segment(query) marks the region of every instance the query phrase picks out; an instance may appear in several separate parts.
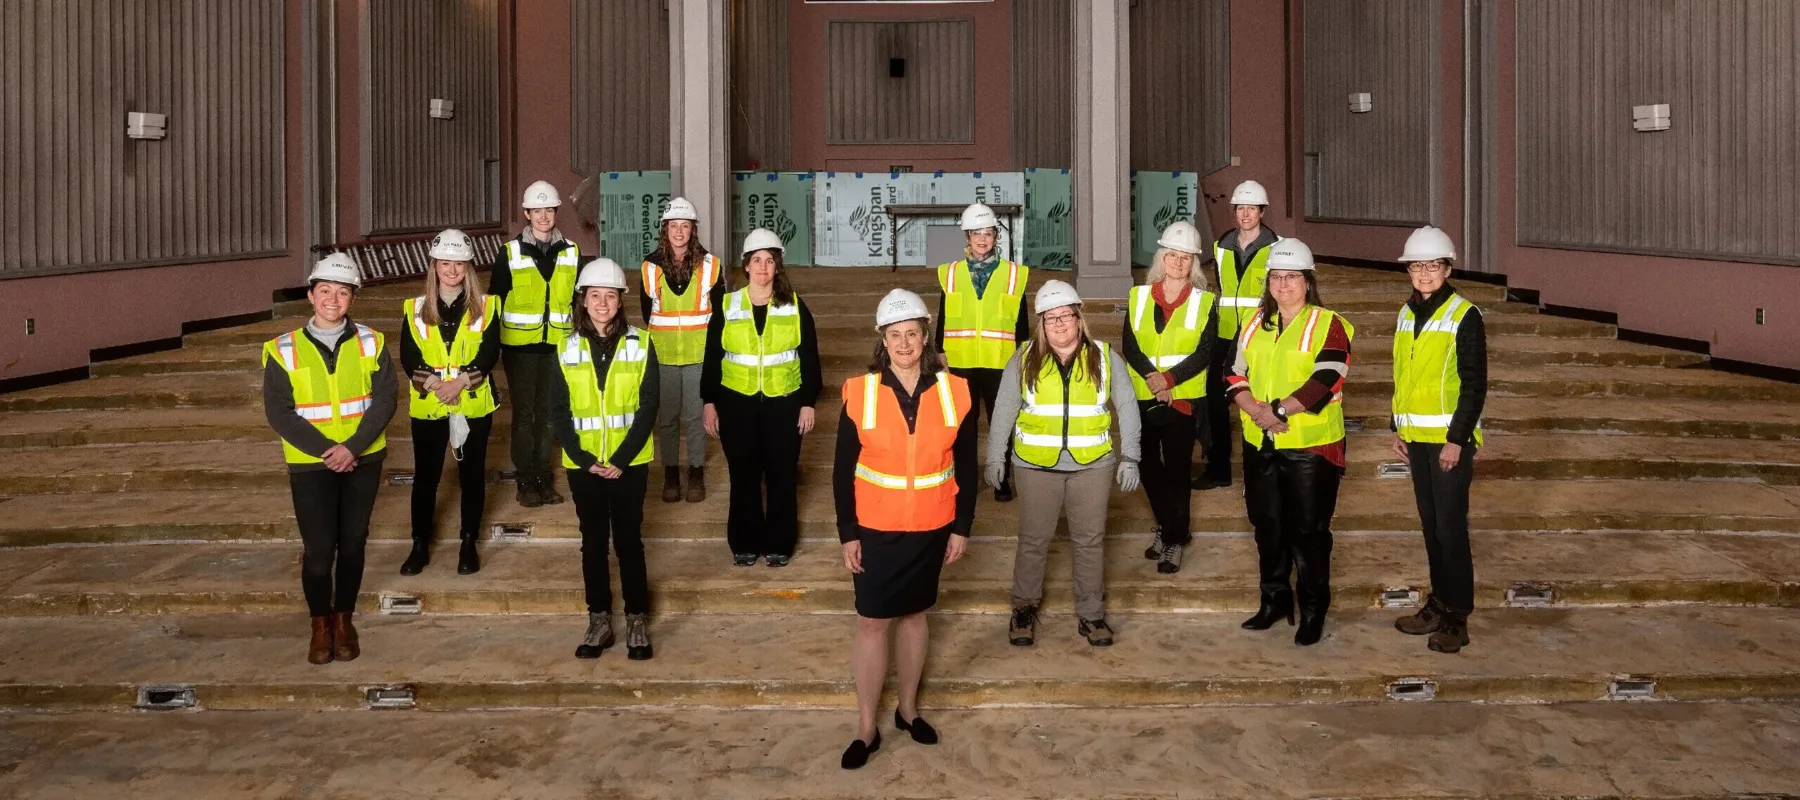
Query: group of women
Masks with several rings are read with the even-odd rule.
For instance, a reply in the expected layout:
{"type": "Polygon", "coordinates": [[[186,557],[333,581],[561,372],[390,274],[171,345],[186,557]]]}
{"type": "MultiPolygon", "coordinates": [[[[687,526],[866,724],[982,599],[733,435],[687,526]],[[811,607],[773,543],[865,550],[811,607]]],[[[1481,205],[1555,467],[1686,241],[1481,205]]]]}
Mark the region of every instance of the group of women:
{"type": "MultiPolygon", "coordinates": [[[[1232,436],[1220,413],[1234,407],[1240,420],[1245,498],[1259,557],[1259,610],[1242,625],[1255,631],[1297,621],[1296,645],[1319,642],[1330,600],[1331,522],[1347,457],[1343,397],[1355,327],[1322,303],[1311,249],[1261,226],[1267,193],[1249,181],[1232,194],[1237,225],[1211,244],[1217,291],[1198,272],[1208,250],[1194,225],[1179,221],[1163,231],[1146,282],[1130,291],[1120,347],[1093,338],[1076,288],[1051,279],[1025,304],[1029,268],[999,256],[995,213],[978,203],[962,214],[966,257],[936,269],[941,296],[936,319],[918,294],[895,288],[876,307],[874,351],[866,371],[843,382],[832,480],[843,563],[853,576],[858,623],[852,654],[860,708],[858,735],[841,757],[844,768],[859,768],[881,744],[877,713],[893,649],[899,680],[895,727],[929,745],[938,735],[919,715],[918,692],[941,569],[966,552],[981,479],[1000,501],[1021,500],[1007,638],[1019,647],[1034,644],[1049,548],[1059,521],[1066,521],[1072,545],[1078,635],[1097,648],[1114,642],[1104,609],[1104,545],[1110,491],[1145,489],[1156,524],[1147,556],[1162,574],[1178,572],[1191,534],[1189,488],[1229,485],[1232,436]],[[978,466],[977,408],[989,414],[985,468],[978,466]],[[1206,473],[1190,477],[1195,442],[1206,444],[1206,473]]],[[[488,375],[498,362],[508,371],[518,501],[526,507],[563,502],[550,477],[548,443],[555,440],[579,521],[589,626],[575,655],[593,659],[615,643],[607,545],[619,557],[630,659],[650,659],[650,597],[641,532],[650,461],[663,451],[665,502],[704,500],[705,435],[720,439],[731,477],[727,538],[734,565],[784,567],[795,554],[800,439],[813,428],[821,384],[816,323],[785,273],[782,241],[769,230],[753,230],[742,247],[740,288],[728,292],[726,270],[701,244],[694,206],[676,197],[663,216],[659,246],[639,269],[645,330],[625,321],[626,273],[609,258],[581,264],[578,247],[556,232],[557,190],[542,181],[525,192],[526,229],[503,246],[484,294],[467,237],[452,229],[433,239],[424,296],[406,300],[402,361],[409,377],[414,454],[413,549],[400,571],[415,575],[430,563],[437,485],[447,448],[459,459],[462,490],[460,573],[477,572],[486,442],[500,397],[488,375]]],[[[309,291],[314,317],[265,345],[265,407],[284,446],[305,551],[303,583],[313,620],[311,662],[355,659],[354,610],[365,542],[397,387],[382,335],[347,317],[360,277],[350,257],[335,253],[317,263],[309,291]]],[[[1487,379],[1481,312],[1448,286],[1455,250],[1442,230],[1416,230],[1402,255],[1414,285],[1394,335],[1393,453],[1411,467],[1435,593],[1395,626],[1445,653],[1465,646],[1474,593],[1466,510],[1487,379]]]]}

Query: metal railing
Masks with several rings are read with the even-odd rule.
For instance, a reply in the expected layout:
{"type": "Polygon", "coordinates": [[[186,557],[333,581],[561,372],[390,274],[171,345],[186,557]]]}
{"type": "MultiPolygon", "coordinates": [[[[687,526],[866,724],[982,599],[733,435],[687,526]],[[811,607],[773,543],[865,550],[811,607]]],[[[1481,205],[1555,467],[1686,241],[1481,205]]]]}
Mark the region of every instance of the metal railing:
{"type": "MultiPolygon", "coordinates": [[[[404,239],[392,239],[374,242],[337,243],[314,246],[311,251],[318,256],[336,252],[349,253],[359,266],[365,285],[375,285],[422,276],[430,265],[429,248],[435,233],[404,239]]],[[[475,251],[475,266],[479,268],[492,264],[500,248],[508,237],[505,233],[493,232],[469,235],[475,251]]]]}

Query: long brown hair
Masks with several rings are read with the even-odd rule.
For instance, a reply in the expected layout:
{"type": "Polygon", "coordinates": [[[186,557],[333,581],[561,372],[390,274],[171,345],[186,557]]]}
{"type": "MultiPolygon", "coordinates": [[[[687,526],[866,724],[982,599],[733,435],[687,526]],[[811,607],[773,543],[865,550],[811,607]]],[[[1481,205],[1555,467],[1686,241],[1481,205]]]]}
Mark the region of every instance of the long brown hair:
{"type": "MultiPolygon", "coordinates": [[[[417,310],[422,320],[433,327],[445,324],[438,313],[439,291],[439,282],[437,264],[435,258],[425,272],[424,285],[424,301],[417,310]]],[[[464,280],[462,286],[465,303],[466,313],[472,318],[479,318],[483,312],[483,304],[486,294],[479,277],[475,272],[474,262],[466,262],[464,269],[464,280]]]]}
{"type": "MultiPolygon", "coordinates": [[[[1270,290],[1265,275],[1265,286],[1261,302],[1264,315],[1261,325],[1262,329],[1269,331],[1277,331],[1279,312],[1279,308],[1270,290]]],[[[1306,298],[1306,304],[1323,308],[1322,300],[1319,294],[1316,279],[1313,271],[1307,270],[1302,272],[1307,285],[1306,298]]]]}
{"type": "Polygon", "coordinates": [[[623,334],[627,326],[624,298],[627,293],[623,290],[615,290],[619,296],[619,309],[604,331],[598,330],[584,306],[583,300],[587,291],[610,287],[588,287],[577,291],[573,299],[571,312],[574,332],[584,337],[610,340],[623,334]]]}
{"type": "Polygon", "coordinates": [[[746,254],[740,267],[744,273],[744,285],[732,288],[745,288],[749,286],[748,272],[749,258],[757,252],[768,252],[774,261],[775,270],[772,282],[772,295],[771,304],[776,305],[787,305],[794,302],[794,293],[785,267],[782,250],[773,248],[766,248],[746,254]]]}
{"type": "MultiPolygon", "coordinates": [[[[1041,313],[1033,329],[1031,340],[1022,354],[1020,367],[1025,386],[1032,391],[1036,392],[1045,359],[1054,355],[1045,332],[1041,313]]],[[[1080,330],[1076,363],[1070,374],[1071,382],[1078,376],[1097,376],[1101,374],[1100,347],[1092,340],[1085,317],[1079,308],[1071,306],[1076,314],[1080,330]]]]}
{"type": "Polygon", "coordinates": [[[891,367],[891,360],[885,348],[885,332],[889,326],[915,321],[920,324],[924,350],[919,363],[921,374],[934,374],[945,370],[942,355],[932,344],[932,322],[927,318],[912,320],[901,320],[880,328],[873,355],[868,369],[870,373],[879,374],[891,367]]]}
{"type": "MultiPolygon", "coordinates": [[[[675,263],[673,247],[668,238],[666,221],[659,230],[658,246],[648,259],[667,270],[672,280],[679,282],[694,274],[708,253],[705,247],[700,244],[700,227],[698,221],[692,221],[692,232],[682,263],[675,263]]],[[[647,292],[655,289],[648,287],[647,292]]]]}

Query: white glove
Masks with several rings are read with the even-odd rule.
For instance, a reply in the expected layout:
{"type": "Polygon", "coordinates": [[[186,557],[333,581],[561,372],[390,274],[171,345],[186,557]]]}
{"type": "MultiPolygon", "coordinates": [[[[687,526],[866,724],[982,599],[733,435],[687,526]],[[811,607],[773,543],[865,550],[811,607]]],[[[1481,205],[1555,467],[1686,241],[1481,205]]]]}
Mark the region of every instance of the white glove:
{"type": "Polygon", "coordinates": [[[998,459],[989,462],[984,469],[985,480],[991,488],[998,489],[1004,484],[1006,472],[1006,465],[1003,459],[998,459]]]}
{"type": "Polygon", "coordinates": [[[1140,484],[1139,467],[1135,462],[1121,461],[1118,466],[1117,473],[1117,484],[1121,490],[1128,493],[1136,491],[1140,484]]]}

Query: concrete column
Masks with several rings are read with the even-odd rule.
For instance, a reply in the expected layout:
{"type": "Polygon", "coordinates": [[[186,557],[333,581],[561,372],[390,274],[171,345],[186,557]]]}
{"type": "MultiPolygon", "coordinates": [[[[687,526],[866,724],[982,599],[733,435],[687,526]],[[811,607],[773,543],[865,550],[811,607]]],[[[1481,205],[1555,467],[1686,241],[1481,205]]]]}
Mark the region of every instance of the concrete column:
{"type": "Polygon", "coordinates": [[[1129,131],[1130,109],[1128,0],[1073,0],[1073,57],[1071,61],[1073,80],[1074,163],[1073,167],[1074,253],[1078,289],[1085,298],[1124,299],[1131,284],[1129,131]]]}
{"type": "Polygon", "coordinates": [[[735,246],[730,233],[728,102],[729,64],[729,0],[669,0],[670,40],[670,131],[672,192],[693,202],[699,214],[702,239],[710,251],[726,257],[735,246]]]}

